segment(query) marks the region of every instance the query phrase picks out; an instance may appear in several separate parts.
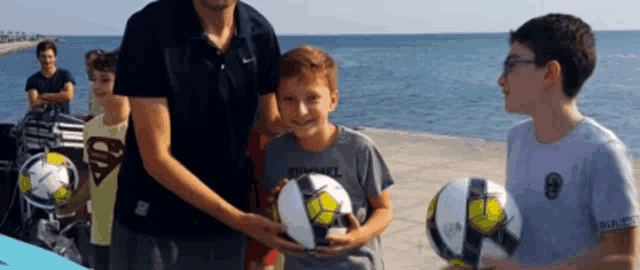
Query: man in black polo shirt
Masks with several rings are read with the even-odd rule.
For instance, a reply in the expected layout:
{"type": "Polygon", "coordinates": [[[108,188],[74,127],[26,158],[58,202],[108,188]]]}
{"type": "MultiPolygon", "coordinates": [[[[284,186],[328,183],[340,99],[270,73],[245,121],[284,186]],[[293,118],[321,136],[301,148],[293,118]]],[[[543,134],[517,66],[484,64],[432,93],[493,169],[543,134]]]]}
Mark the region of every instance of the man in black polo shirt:
{"type": "Polygon", "coordinates": [[[128,19],[121,48],[114,93],[129,96],[132,117],[125,141],[126,149],[119,176],[112,237],[111,269],[242,269],[245,246],[243,233],[274,248],[302,252],[302,246],[285,240],[279,236],[285,227],[256,214],[247,213],[249,202],[247,147],[249,133],[254,124],[255,115],[259,102],[265,109],[260,116],[261,127],[280,127],[274,92],[278,83],[279,46],[274,32],[268,21],[253,8],[236,0],[160,0],[149,4],[128,19]]]}
{"type": "Polygon", "coordinates": [[[56,67],[57,53],[57,46],[51,41],[46,40],[39,43],[36,48],[36,54],[41,67],[39,71],[30,76],[27,80],[25,89],[28,93],[28,98],[30,107],[45,107],[52,106],[61,112],[70,114],[69,102],[73,99],[75,81],[72,75],[68,70],[56,67]]]}

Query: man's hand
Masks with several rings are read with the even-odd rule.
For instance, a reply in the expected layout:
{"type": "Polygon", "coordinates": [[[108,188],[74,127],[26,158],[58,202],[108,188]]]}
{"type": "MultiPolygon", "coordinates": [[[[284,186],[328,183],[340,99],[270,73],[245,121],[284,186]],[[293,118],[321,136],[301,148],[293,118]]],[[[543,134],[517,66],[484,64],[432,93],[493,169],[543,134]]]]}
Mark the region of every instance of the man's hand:
{"type": "Polygon", "coordinates": [[[36,108],[45,109],[49,107],[50,106],[50,102],[42,97],[43,96],[39,96],[34,105],[33,103],[33,107],[36,108]]]}
{"type": "MultiPolygon", "coordinates": [[[[275,222],[279,222],[279,218],[276,211],[276,202],[280,192],[284,186],[288,183],[288,179],[284,178],[270,191],[269,197],[268,195],[267,201],[270,205],[263,210],[265,211],[263,214],[264,216],[269,217],[275,222]]],[[[284,249],[273,247],[271,247],[285,254],[303,256],[307,254],[307,252],[303,245],[295,243],[299,248],[293,249],[284,249]]],[[[286,234],[286,229],[281,232],[286,234]]],[[[284,240],[290,243],[294,243],[290,241],[284,240]]]]}
{"type": "Polygon", "coordinates": [[[304,253],[305,247],[300,244],[286,240],[279,234],[286,232],[286,226],[272,221],[267,218],[257,214],[251,213],[246,213],[241,222],[242,230],[250,237],[272,248],[285,252],[297,254],[304,253]]]}
{"type": "Polygon", "coordinates": [[[369,238],[365,233],[361,231],[361,225],[353,213],[349,213],[348,218],[350,222],[349,228],[346,234],[333,234],[328,236],[326,240],[329,240],[329,247],[318,247],[316,250],[316,254],[320,257],[328,257],[346,253],[354,250],[358,249],[364,245],[369,242],[369,238]]]}

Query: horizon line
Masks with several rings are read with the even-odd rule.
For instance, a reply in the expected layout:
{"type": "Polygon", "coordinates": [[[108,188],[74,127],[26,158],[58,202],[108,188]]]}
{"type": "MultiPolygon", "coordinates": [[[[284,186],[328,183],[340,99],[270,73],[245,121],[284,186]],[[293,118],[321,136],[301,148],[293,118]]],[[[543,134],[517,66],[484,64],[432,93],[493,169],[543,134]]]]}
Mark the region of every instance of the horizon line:
{"type": "MultiPolygon", "coordinates": [[[[374,35],[378,36],[393,35],[458,35],[463,34],[467,35],[480,34],[507,34],[510,32],[443,32],[421,33],[396,33],[374,32],[364,32],[362,33],[312,33],[314,34],[306,33],[282,33],[280,34],[276,33],[276,36],[343,36],[366,35],[374,35]]],[[[44,34],[42,35],[65,36],[123,36],[123,34],[44,34]]],[[[640,29],[620,29],[618,30],[594,30],[593,33],[602,32],[635,32],[640,31],[640,29]]]]}

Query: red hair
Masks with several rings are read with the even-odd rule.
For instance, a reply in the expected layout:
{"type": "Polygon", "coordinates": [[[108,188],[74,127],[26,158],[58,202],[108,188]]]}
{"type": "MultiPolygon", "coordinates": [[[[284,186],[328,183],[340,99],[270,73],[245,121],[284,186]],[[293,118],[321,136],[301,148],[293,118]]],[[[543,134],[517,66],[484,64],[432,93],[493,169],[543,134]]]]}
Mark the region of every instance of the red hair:
{"type": "Polygon", "coordinates": [[[337,91],[337,64],[328,52],[322,49],[308,45],[302,45],[297,48],[288,51],[281,57],[280,64],[280,80],[295,78],[301,79],[308,83],[311,83],[319,79],[323,79],[330,90],[333,93],[337,91]]]}

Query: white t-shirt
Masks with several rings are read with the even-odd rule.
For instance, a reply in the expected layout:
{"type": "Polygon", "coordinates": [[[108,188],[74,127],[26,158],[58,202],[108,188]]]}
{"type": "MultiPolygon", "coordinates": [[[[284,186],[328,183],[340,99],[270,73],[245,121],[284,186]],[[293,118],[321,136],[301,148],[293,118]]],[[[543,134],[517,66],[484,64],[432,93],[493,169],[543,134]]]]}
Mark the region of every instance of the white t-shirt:
{"type": "Polygon", "coordinates": [[[638,214],[637,196],[633,176],[631,159],[623,142],[609,130],[590,118],[587,118],[561,140],[551,144],[541,144],[536,140],[531,119],[520,123],[510,131],[507,141],[507,188],[514,197],[523,217],[522,246],[516,250],[515,256],[522,265],[547,265],[560,263],[565,259],[577,256],[588,249],[599,244],[599,234],[609,230],[626,228],[635,226],[638,214]]]}

